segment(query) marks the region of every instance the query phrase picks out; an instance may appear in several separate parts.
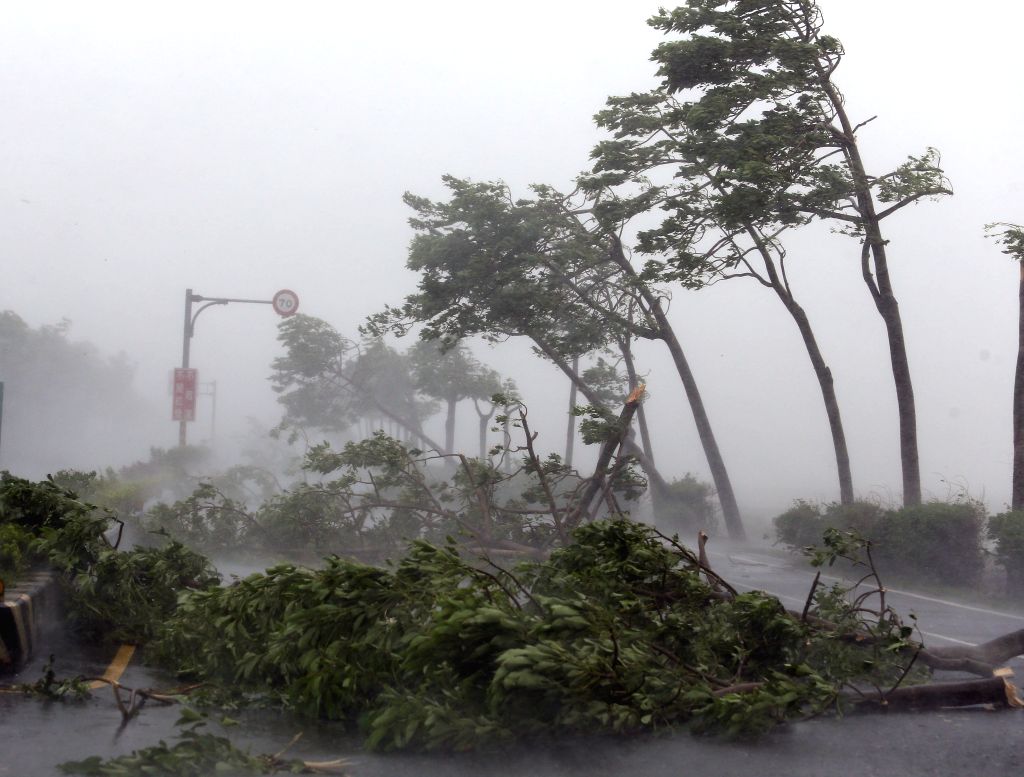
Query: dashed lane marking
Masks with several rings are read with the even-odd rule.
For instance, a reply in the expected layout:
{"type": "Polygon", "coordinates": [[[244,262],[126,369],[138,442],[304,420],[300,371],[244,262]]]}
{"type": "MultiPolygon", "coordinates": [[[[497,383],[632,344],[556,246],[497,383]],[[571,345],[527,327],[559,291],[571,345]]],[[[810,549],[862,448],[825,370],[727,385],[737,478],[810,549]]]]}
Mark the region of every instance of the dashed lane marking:
{"type": "MultiPolygon", "coordinates": [[[[737,588],[743,588],[750,592],[755,590],[762,591],[781,600],[789,601],[797,604],[802,608],[806,602],[806,600],[774,592],[764,588],[743,585],[739,586],[733,586],[737,588]]],[[[976,646],[978,643],[966,641],[936,633],[922,631],[921,634],[925,636],[967,646],[976,646]]]]}

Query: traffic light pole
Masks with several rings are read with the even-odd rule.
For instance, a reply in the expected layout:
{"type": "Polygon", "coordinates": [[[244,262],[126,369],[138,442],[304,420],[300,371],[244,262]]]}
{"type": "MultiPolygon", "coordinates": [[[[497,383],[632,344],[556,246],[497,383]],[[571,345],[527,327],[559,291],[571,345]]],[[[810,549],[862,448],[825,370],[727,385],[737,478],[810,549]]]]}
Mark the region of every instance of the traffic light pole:
{"type": "MultiPolygon", "coordinates": [[[[184,326],[181,367],[187,370],[190,366],[190,343],[195,331],[195,323],[200,313],[212,306],[232,303],[259,304],[273,305],[276,312],[282,315],[291,315],[297,311],[298,301],[294,293],[287,290],[278,293],[273,300],[264,300],[218,297],[206,297],[193,293],[192,289],[187,289],[185,297],[184,326]],[[201,305],[193,313],[193,303],[206,303],[201,305]],[[286,293],[289,297],[283,297],[286,293]]],[[[187,420],[181,418],[179,429],[179,446],[183,447],[187,445],[187,420]]]]}

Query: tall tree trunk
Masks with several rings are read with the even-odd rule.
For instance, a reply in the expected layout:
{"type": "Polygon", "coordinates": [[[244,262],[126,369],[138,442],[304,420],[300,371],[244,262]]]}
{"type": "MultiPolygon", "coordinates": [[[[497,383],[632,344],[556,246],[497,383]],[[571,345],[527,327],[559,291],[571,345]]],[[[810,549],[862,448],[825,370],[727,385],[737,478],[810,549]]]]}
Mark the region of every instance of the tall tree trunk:
{"type": "Polygon", "coordinates": [[[1011,509],[1016,510],[1024,510],[1024,262],[1020,262],[1019,298],[1019,326],[1018,353],[1016,365],[1013,400],[1013,442],[1014,448],[1011,509]]]}
{"type": "Polygon", "coordinates": [[[921,504],[922,496],[916,420],[916,406],[899,307],[893,291],[887,265],[886,242],[882,236],[868,177],[857,145],[854,128],[845,110],[841,96],[819,64],[821,84],[835,111],[845,136],[841,141],[846,161],[854,186],[859,214],[864,232],[864,242],[861,255],[862,275],[886,328],[899,415],[899,433],[903,486],[903,500],[905,507],[921,504]]]}
{"type": "Polygon", "coordinates": [[[454,442],[455,422],[456,408],[458,399],[453,398],[446,399],[447,407],[445,426],[445,443],[444,452],[449,455],[454,453],[454,442]]]}
{"type": "MultiPolygon", "coordinates": [[[[663,336],[671,354],[686,393],[694,418],[698,433],[712,476],[723,512],[723,516],[729,536],[733,539],[742,540],[747,539],[739,509],[724,462],[716,442],[702,399],[700,392],[681,347],[672,330],[669,326],[663,330],[663,336]]],[[[654,315],[667,326],[668,322],[659,303],[654,315]]]]}
{"type": "MultiPolygon", "coordinates": [[[[575,381],[571,381],[569,399],[564,463],[568,467],[572,466],[574,448],[576,433],[576,418],[574,411],[577,401],[577,385],[575,381]]],[[[579,356],[574,356],[572,363],[572,371],[578,374],[579,366],[579,356]]]]}
{"type": "Polygon", "coordinates": [[[825,407],[832,437],[842,504],[851,504],[854,500],[854,493],[849,455],[831,371],[826,363],[818,345],[812,328],[805,312],[794,298],[783,273],[781,277],[770,251],[760,231],[749,223],[744,229],[754,242],[763,262],[770,286],[784,305],[797,325],[817,379],[825,407]]]}
{"type": "MultiPolygon", "coordinates": [[[[644,404],[641,402],[638,406],[636,412],[637,424],[640,432],[641,440],[645,453],[650,460],[654,461],[653,447],[647,422],[644,404]]],[[[619,340],[619,347],[626,368],[630,391],[634,390],[639,383],[629,341],[625,340],[619,340]]]]}
{"type": "Polygon", "coordinates": [[[849,454],[837,399],[835,392],[832,374],[821,353],[809,321],[804,310],[789,296],[788,302],[784,299],[787,308],[797,325],[819,384],[821,394],[824,402],[832,438],[840,489],[840,502],[847,506],[855,500],[849,454]]]}
{"type": "Polygon", "coordinates": [[[485,461],[488,455],[486,437],[490,419],[494,416],[497,406],[491,403],[489,412],[485,413],[480,409],[480,400],[476,397],[472,398],[474,408],[478,416],[478,433],[479,457],[481,461],[485,461]]]}
{"type": "Polygon", "coordinates": [[[658,335],[667,345],[684,388],[718,496],[727,530],[730,538],[744,540],[746,535],[741,516],[724,461],[719,449],[697,384],[683,352],[659,300],[638,277],[625,255],[619,237],[612,234],[613,246],[611,253],[612,258],[642,296],[656,322],[658,335]]]}

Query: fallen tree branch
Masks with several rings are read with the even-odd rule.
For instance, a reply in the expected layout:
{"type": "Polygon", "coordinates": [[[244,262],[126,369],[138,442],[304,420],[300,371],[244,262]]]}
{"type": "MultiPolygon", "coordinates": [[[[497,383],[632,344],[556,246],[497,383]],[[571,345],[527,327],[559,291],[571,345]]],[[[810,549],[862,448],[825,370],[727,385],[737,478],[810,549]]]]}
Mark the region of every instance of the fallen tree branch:
{"type": "Polygon", "coordinates": [[[922,649],[918,659],[931,668],[952,671],[964,671],[983,676],[991,675],[996,667],[1015,657],[1024,653],[1024,628],[975,646],[956,646],[929,648],[922,649]]]}
{"type": "Polygon", "coordinates": [[[945,707],[959,707],[989,704],[1014,708],[1024,707],[1017,688],[1006,676],[994,676],[983,679],[901,686],[888,692],[858,690],[855,697],[850,691],[842,695],[852,703],[857,710],[877,709],[899,710],[916,709],[937,709],[945,707]]]}

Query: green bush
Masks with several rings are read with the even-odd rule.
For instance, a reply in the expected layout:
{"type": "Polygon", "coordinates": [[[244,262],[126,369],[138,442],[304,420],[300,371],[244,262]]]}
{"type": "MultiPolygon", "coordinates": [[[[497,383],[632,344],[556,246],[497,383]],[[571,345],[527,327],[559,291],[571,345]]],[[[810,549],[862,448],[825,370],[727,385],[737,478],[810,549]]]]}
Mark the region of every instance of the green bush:
{"type": "MultiPolygon", "coordinates": [[[[970,501],[952,503],[930,502],[919,506],[887,511],[875,503],[857,502],[847,505],[835,503],[822,505],[800,500],[791,508],[774,519],[777,540],[796,549],[820,544],[823,533],[830,528],[854,533],[871,541],[872,551],[880,571],[887,575],[914,582],[953,584],[968,586],[976,584],[983,570],[983,559],[981,530],[986,512],[981,504],[970,501]]],[[[1021,563],[1024,568],[1024,529],[1020,529],[1021,563]]]]}
{"type": "Polygon", "coordinates": [[[826,528],[821,508],[818,504],[798,499],[791,508],[773,519],[777,541],[798,549],[819,543],[826,528]]]}
{"type": "Polygon", "coordinates": [[[989,518],[987,530],[988,537],[996,543],[995,549],[997,560],[1006,570],[1006,594],[1018,595],[1024,593],[1024,511],[1009,511],[989,518]]]}
{"type": "Polygon", "coordinates": [[[702,529],[710,534],[716,533],[717,523],[715,500],[716,493],[713,486],[688,473],[680,479],[675,479],[668,484],[665,504],[658,504],[656,516],[659,523],[663,523],[674,531],[694,533],[702,529]]]}
{"type": "Polygon", "coordinates": [[[12,585],[30,564],[33,555],[30,547],[34,537],[29,532],[17,525],[8,523],[0,523],[0,579],[8,586],[12,585]]]}
{"type": "Polygon", "coordinates": [[[833,528],[841,531],[854,532],[863,537],[870,538],[876,525],[885,517],[886,511],[880,506],[874,503],[861,501],[846,505],[838,503],[830,503],[822,505],[798,499],[791,508],[774,519],[777,540],[794,548],[801,548],[813,545],[819,545],[826,529],[833,528]]]}
{"type": "Polygon", "coordinates": [[[971,586],[977,583],[982,573],[984,562],[981,544],[981,532],[986,512],[980,503],[968,501],[953,503],[945,503],[937,501],[889,512],[884,519],[878,522],[871,536],[875,558],[881,568],[886,574],[917,582],[971,586]]]}

